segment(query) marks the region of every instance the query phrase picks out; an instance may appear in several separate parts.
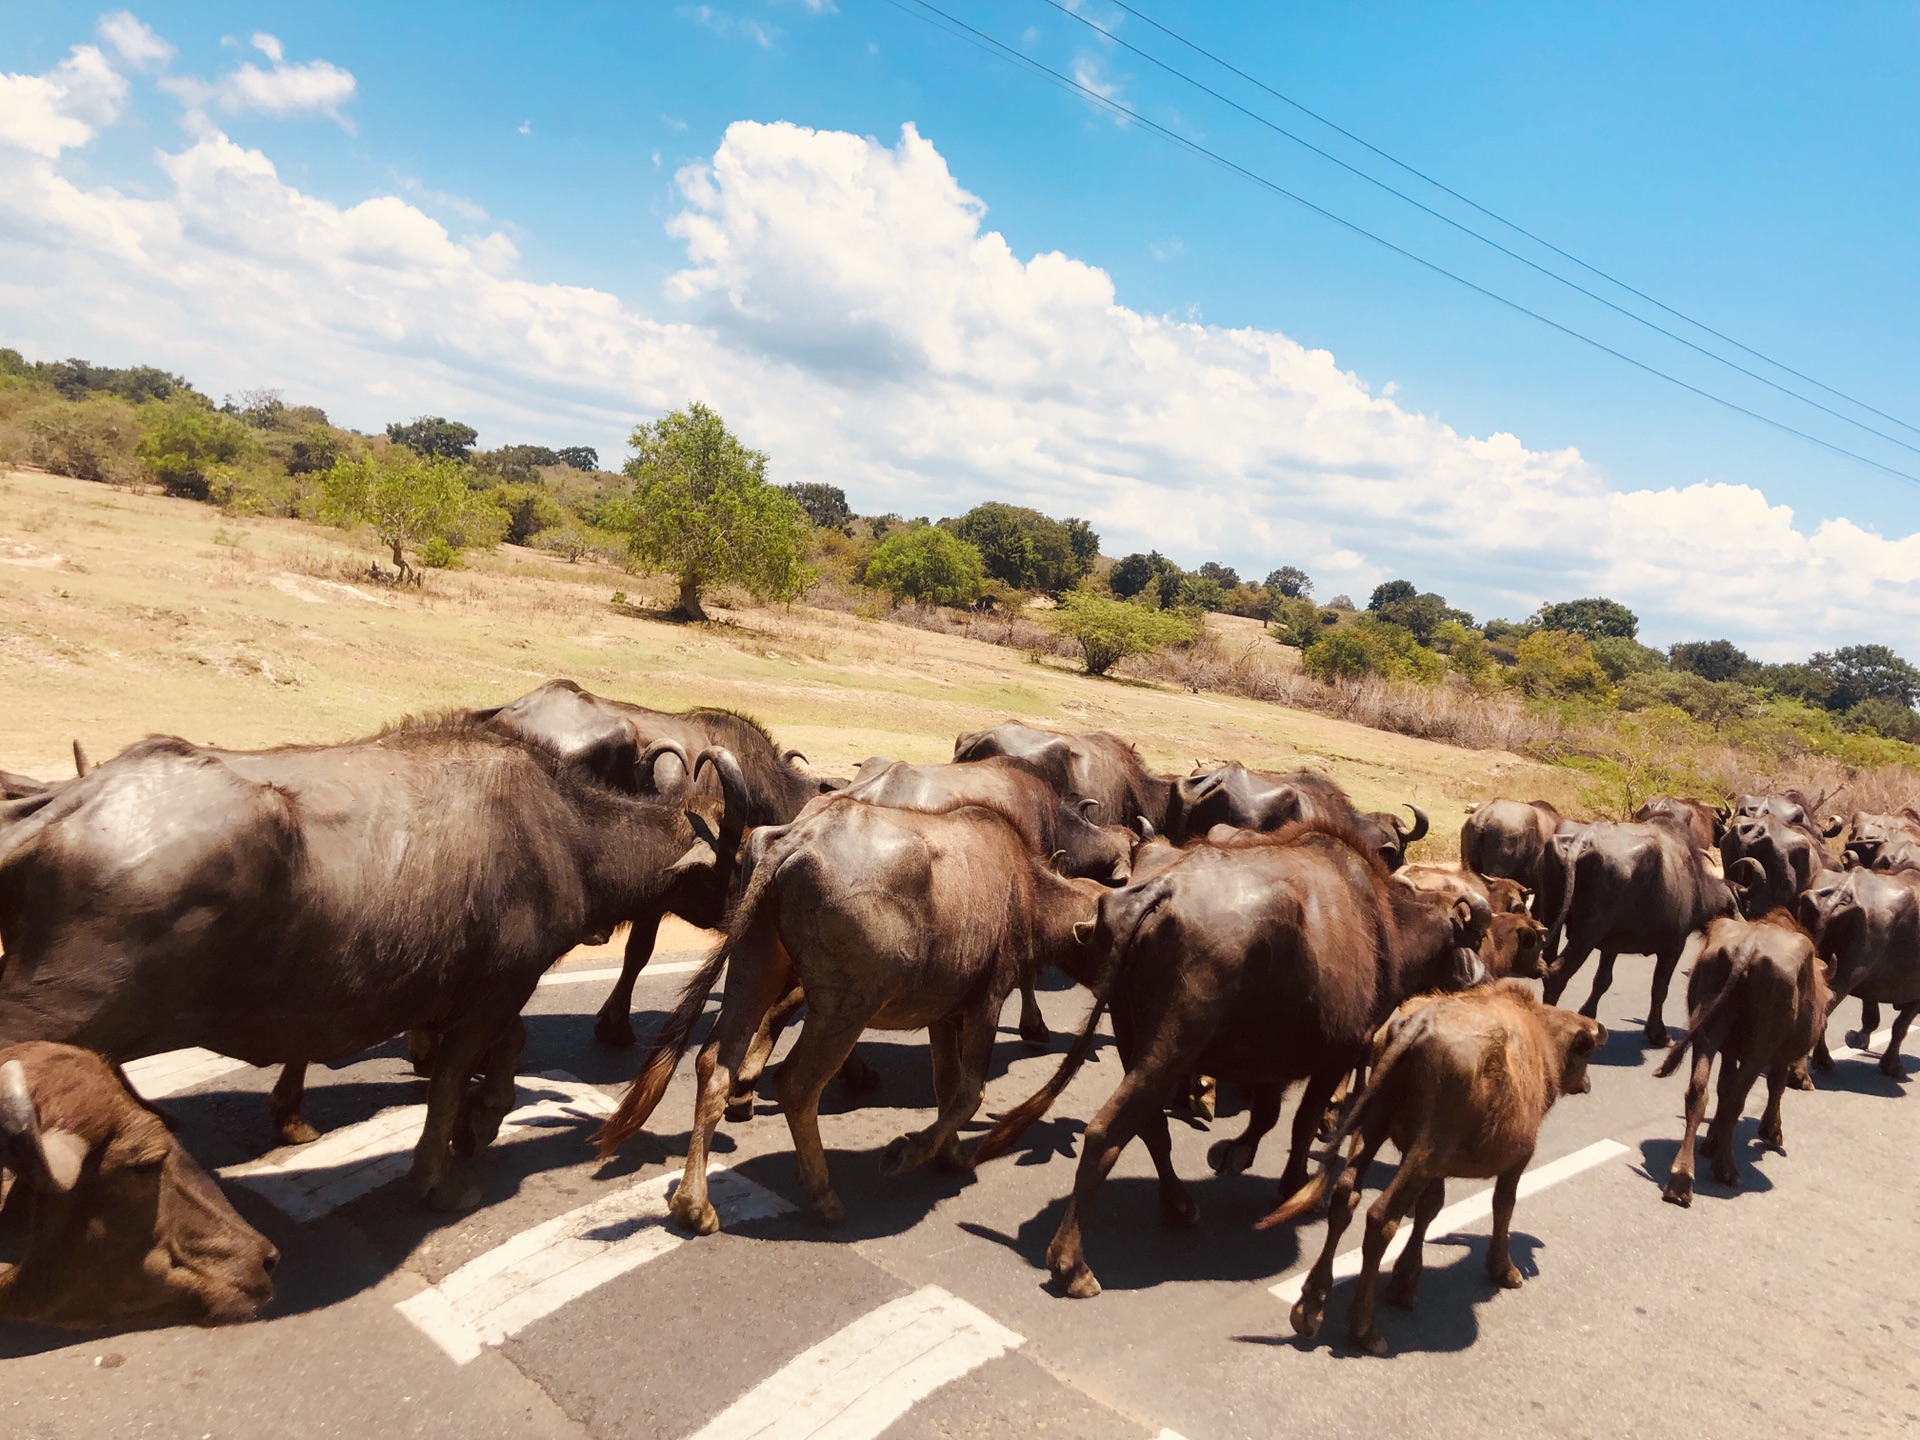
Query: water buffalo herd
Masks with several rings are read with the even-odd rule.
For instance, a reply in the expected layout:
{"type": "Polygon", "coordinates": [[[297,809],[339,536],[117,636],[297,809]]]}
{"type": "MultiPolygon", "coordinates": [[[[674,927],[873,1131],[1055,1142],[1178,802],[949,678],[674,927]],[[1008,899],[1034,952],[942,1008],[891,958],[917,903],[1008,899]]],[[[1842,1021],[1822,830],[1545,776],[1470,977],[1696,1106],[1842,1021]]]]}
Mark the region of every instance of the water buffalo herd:
{"type": "Polygon", "coordinates": [[[1505,1237],[1547,1108],[1588,1088],[1587,1059],[1607,1034],[1594,1015],[1622,952],[1655,957],[1646,1042],[1666,1045],[1665,995],[1684,950],[1697,944],[1684,1025],[1659,1073],[1688,1065],[1685,1133],[1664,1198],[1687,1205],[1715,1057],[1721,1073],[1706,1144],[1716,1180],[1736,1185],[1731,1128],[1755,1082],[1769,1084],[1762,1140],[1779,1145],[1781,1095],[1827,1065],[1825,1018],[1848,995],[1863,1003],[1863,1047],[1887,1004],[1896,1016],[1880,1065],[1891,1075],[1920,998],[1920,813],[1827,816],[1799,793],[1650,801],[1630,821],[1571,820],[1543,801],[1493,800],[1470,809],[1457,863],[1407,862],[1431,827],[1423,811],[1361,813],[1325,774],[1208,766],[1182,777],[1153,774],[1125,739],[1006,723],[958,738],[947,765],[870,760],[848,779],[819,776],[751,719],[722,709],[659,712],[553,681],[506,705],[404,721],[361,741],[241,753],[155,736],[62,781],[0,772],[0,1152],[8,1179],[0,1225],[20,1237],[18,1263],[0,1269],[0,1316],[74,1327],[250,1319],[270,1297],[275,1250],[246,1224],[128,1081],[121,1063],[190,1045],[281,1069],[269,1116],[283,1144],[317,1138],[300,1111],[304,1069],[407,1034],[428,1095],[411,1181],[428,1206],[459,1209],[475,1202],[474,1167],[512,1105],[524,1007],[545,970],[575,946],[628,926],[623,969],[593,1027],[601,1044],[632,1046],[631,995],[666,914],[725,933],[664,1020],[597,1145],[608,1156],[649,1122],[724,976],[719,1013],[698,1049],[692,1135],[672,1217],[702,1235],[720,1224],[706,1189],[709,1148],[721,1120],[742,1120],[784,1023],[805,1016],[769,1087],[787,1117],[806,1203],[824,1221],[840,1218],[816,1109],[833,1076],[872,1083],[854,1047],[866,1029],[927,1030],[936,1116],[883,1149],[882,1172],[975,1168],[1016,1147],[1084,1064],[1109,1016],[1122,1078],[1091,1118],[1047,1266],[1065,1295],[1099,1293],[1082,1237],[1106,1177],[1136,1135],[1154,1161],[1163,1219],[1187,1224],[1198,1212],[1173,1164],[1167,1109],[1224,1080],[1245,1100],[1245,1127],[1207,1152],[1217,1174],[1244,1172],[1300,1081],[1273,1226],[1327,1208],[1328,1236],[1291,1317],[1302,1335],[1319,1330],[1339,1245],[1379,1147],[1392,1140],[1401,1163],[1367,1213],[1350,1336],[1377,1354],[1373,1286],[1393,1229],[1411,1212],[1414,1239],[1394,1266],[1387,1298],[1412,1303],[1424,1238],[1451,1178],[1493,1179],[1493,1282],[1519,1285],[1505,1237]],[[1050,1045],[1032,987],[1049,966],[1091,991],[1090,1010],[1052,1078],[968,1146],[1005,1000],[1020,991],[1022,1039],[1050,1045]],[[1554,1003],[1595,953],[1594,987],[1579,1015],[1554,1003]]]}

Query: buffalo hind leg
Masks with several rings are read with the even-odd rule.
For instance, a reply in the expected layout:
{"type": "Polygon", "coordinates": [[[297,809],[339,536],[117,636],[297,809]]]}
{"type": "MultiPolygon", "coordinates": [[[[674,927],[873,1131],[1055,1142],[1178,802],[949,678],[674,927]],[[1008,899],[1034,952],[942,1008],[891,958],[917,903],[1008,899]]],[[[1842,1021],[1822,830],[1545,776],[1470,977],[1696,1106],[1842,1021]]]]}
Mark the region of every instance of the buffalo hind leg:
{"type": "Polygon", "coordinates": [[[269,1109],[273,1130],[278,1143],[282,1145],[303,1145],[319,1139],[321,1135],[301,1114],[305,1082],[306,1062],[290,1062],[284,1065],[271,1093],[269,1109]]]}
{"type": "Polygon", "coordinates": [[[1430,1183],[1425,1171],[1426,1155],[1419,1148],[1405,1157],[1389,1183],[1369,1209],[1362,1251],[1362,1268],[1348,1312],[1349,1338],[1356,1347],[1371,1355],[1384,1355],[1386,1346],[1374,1323],[1374,1302],[1379,1269],[1385,1251],[1399,1227],[1400,1219],[1412,1202],[1422,1196],[1430,1183]]]}
{"type": "Polygon", "coordinates": [[[1880,1008],[1877,1001],[1861,999],[1861,1027],[1856,1031],[1843,1033],[1844,1043],[1867,1051],[1871,1046],[1871,1038],[1879,1028],[1880,1008]]]}
{"type": "Polygon", "coordinates": [[[1729,1063],[1732,1056],[1723,1057],[1718,1096],[1714,1114],[1707,1136],[1715,1177],[1721,1184],[1737,1188],[1740,1182],[1733,1147],[1734,1133],[1748,1094],[1759,1074],[1759,1065],[1744,1057],[1737,1063],[1729,1063]]]}
{"type": "Polygon", "coordinates": [[[414,1185],[430,1207],[439,1210],[462,1210],[478,1202],[478,1187],[462,1176],[454,1158],[453,1141],[466,1104],[470,1078],[482,1056],[496,1045],[503,1031],[517,1019],[517,1006],[503,1014],[497,1012],[459,1017],[443,1029],[428,1087],[427,1109],[422,1131],[414,1151],[411,1173],[414,1185]]]}
{"type": "Polygon", "coordinates": [[[1591,992],[1579,1013],[1590,1018],[1596,1018],[1600,1001],[1612,985],[1618,952],[1609,949],[1602,951],[1591,992]]]}
{"type": "Polygon", "coordinates": [[[1521,1288],[1524,1278],[1511,1260],[1511,1223],[1520,1181],[1533,1156],[1530,1152],[1498,1177],[1493,1192],[1493,1230],[1487,1254],[1486,1267],[1489,1278],[1494,1284],[1507,1289],[1521,1288]]]}
{"type": "Polygon", "coordinates": [[[792,965],[768,921],[759,919],[732,951],[721,1009],[713,1030],[696,1061],[696,1101],[688,1152],[682,1179],[670,1202],[671,1215],[688,1228],[704,1236],[719,1229],[719,1218],[709,1199],[706,1173],[713,1134],[720,1121],[733,1080],[768,1009],[786,992],[792,965]]]}
{"type": "Polygon", "coordinates": [[[764,1016],[734,1077],[725,1110],[726,1121],[737,1123],[752,1118],[755,1089],[784,1030],[805,1003],[804,989],[796,984],[764,1016]]]}
{"type": "Polygon", "coordinates": [[[453,1131],[453,1146],[460,1155],[474,1155],[492,1143],[504,1118],[513,1109],[516,1099],[516,1068],[527,1038],[524,1023],[517,1015],[487,1053],[483,1076],[467,1092],[453,1131]]]}
{"type": "Polygon", "coordinates": [[[1896,1079],[1904,1078],[1905,1068],[1901,1058],[1901,1052],[1904,1041],[1916,1013],[1920,1013],[1920,1005],[1909,1005],[1898,1012],[1894,1021],[1887,1046],[1882,1055],[1879,1068],[1884,1075],[1896,1079]]]}
{"type": "MultiPolygon", "coordinates": [[[[1664,1009],[1672,978],[1681,957],[1684,947],[1657,955],[1644,1033],[1648,1046],[1665,1047],[1669,1042],[1669,1035],[1664,1022],[1664,1009]]],[[[1608,955],[1607,963],[1610,968],[1612,956],[1608,955]]],[[[1596,1013],[1588,1009],[1589,1016],[1596,1013]]]]}
{"type": "Polygon", "coordinates": [[[1768,1099],[1758,1130],[1758,1138],[1761,1144],[1772,1148],[1781,1153],[1785,1153],[1782,1119],[1782,1103],[1783,1093],[1793,1079],[1794,1065],[1777,1065],[1768,1072],[1768,1099]]]}
{"type": "Polygon", "coordinates": [[[1689,1208],[1694,1194],[1696,1136],[1706,1112],[1708,1087],[1715,1052],[1703,1045],[1697,1045],[1687,1087],[1682,1137],[1662,1197],[1666,1202],[1689,1208]]]}
{"type": "Polygon", "coordinates": [[[1435,1217],[1444,1206],[1445,1178],[1435,1177],[1422,1191],[1415,1205],[1412,1231],[1400,1258],[1394,1267],[1386,1295],[1387,1302],[1403,1309],[1411,1309],[1416,1299],[1424,1265],[1424,1245],[1428,1229],[1435,1217]]]}
{"type": "Polygon", "coordinates": [[[931,1029],[935,1089],[939,1112],[933,1124],[923,1131],[898,1137],[884,1149],[880,1166],[883,1176],[899,1176],[933,1159],[950,1172],[969,1169],[957,1132],[979,1108],[990,1060],[1001,1002],[943,1019],[931,1029]]]}
{"type": "Polygon", "coordinates": [[[1342,1066],[1315,1072],[1308,1079],[1291,1127],[1291,1151],[1279,1187],[1281,1200],[1285,1200],[1306,1184],[1309,1177],[1312,1144],[1333,1091],[1350,1067],[1342,1066]]]}
{"type": "Polygon", "coordinates": [[[1018,1028],[1022,1040],[1030,1049],[1043,1050],[1050,1048],[1052,1037],[1039,1005],[1034,979],[1030,975],[1022,978],[1020,985],[1020,1013],[1018,1028]]]}
{"type": "Polygon", "coordinates": [[[836,1223],[845,1211],[833,1189],[819,1130],[817,1110],[819,1096],[853,1048],[871,1015],[860,1013],[848,1015],[829,1013],[816,1006],[811,1007],[796,1045],[776,1072],[773,1083],[775,1094],[786,1115],[795,1150],[803,1192],[816,1218],[826,1223],[836,1223]]]}
{"type": "Polygon", "coordinates": [[[651,955],[662,916],[660,912],[649,912],[633,918],[624,952],[621,973],[596,1016],[594,1038],[601,1043],[621,1048],[633,1047],[636,1039],[631,1020],[634,987],[638,977],[651,955]]]}
{"type": "Polygon", "coordinates": [[[1100,1293],[1100,1286],[1084,1257],[1083,1226],[1093,1213],[1101,1187],[1128,1142],[1148,1125],[1149,1119],[1164,1103],[1166,1077],[1141,1069],[1129,1071],[1087,1126],[1073,1188],[1060,1224],[1047,1252],[1047,1262],[1054,1282],[1071,1298],[1090,1298],[1100,1293]]]}
{"type": "Polygon", "coordinates": [[[1310,1339],[1318,1333],[1333,1283],[1333,1266],[1339,1243],[1359,1204],[1364,1178],[1377,1152],[1388,1138],[1384,1120],[1362,1129],[1357,1148],[1340,1173],[1331,1197],[1327,1230],[1320,1255],[1309,1272],[1300,1297],[1290,1311],[1290,1323],[1297,1334],[1310,1339]]]}
{"type": "Polygon", "coordinates": [[[1283,1089],[1278,1085],[1264,1084],[1250,1089],[1247,1122],[1241,1136],[1216,1142],[1208,1148],[1207,1159],[1210,1167],[1217,1175],[1228,1176],[1244,1173],[1251,1165],[1261,1141],[1276,1125],[1281,1108],[1283,1089]]]}

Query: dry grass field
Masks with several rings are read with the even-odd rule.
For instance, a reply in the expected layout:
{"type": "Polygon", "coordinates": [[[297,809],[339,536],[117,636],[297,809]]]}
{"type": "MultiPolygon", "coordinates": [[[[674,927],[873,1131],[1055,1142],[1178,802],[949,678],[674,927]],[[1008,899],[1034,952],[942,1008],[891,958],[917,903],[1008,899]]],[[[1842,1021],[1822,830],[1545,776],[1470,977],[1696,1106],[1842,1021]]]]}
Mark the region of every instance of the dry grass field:
{"type": "Polygon", "coordinates": [[[715,623],[690,628],[652,616],[645,606],[666,596],[666,582],[505,546],[405,590],[365,580],[375,551],[338,532],[283,519],[238,519],[201,504],[30,472],[6,472],[0,487],[0,768],[45,775],[66,774],[75,737],[98,759],[151,732],[237,747],[349,739],[409,713],[505,701],[554,676],[659,708],[723,705],[753,714],[823,770],[843,773],[874,753],[921,761],[947,759],[954,735],[1012,716],[1059,729],[1111,729],[1135,739],[1149,765],[1184,774],[1196,761],[1235,758],[1257,768],[1321,767],[1346,786],[1363,809],[1411,800],[1429,809],[1438,830],[1426,853],[1452,854],[1463,804],[1497,794],[1569,796],[1565,774],[1504,752],[1457,749],[1257,701],[1081,675],[1064,661],[847,614],[802,608],[717,608],[715,623]]]}

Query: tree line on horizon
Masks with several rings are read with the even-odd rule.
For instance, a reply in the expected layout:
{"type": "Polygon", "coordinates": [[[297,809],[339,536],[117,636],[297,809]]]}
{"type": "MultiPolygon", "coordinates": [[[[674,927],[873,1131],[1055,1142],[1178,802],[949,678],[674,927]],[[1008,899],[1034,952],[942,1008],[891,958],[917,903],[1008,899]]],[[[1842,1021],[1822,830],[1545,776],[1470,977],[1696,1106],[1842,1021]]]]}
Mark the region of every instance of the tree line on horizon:
{"type": "Polygon", "coordinates": [[[705,619],[703,596],[724,585],[783,602],[817,585],[863,588],[902,604],[1025,611],[1032,596],[1053,602],[1036,617],[1075,640],[1091,673],[1103,673],[1128,655],[1195,640],[1209,611],[1257,619],[1317,678],[1330,684],[1366,679],[1516,692],[1537,703],[1638,711],[1668,707],[1713,727],[1763,714],[1920,744],[1920,672],[1886,645],[1846,645],[1789,665],[1758,662],[1726,638],[1683,642],[1660,650],[1640,643],[1635,613],[1606,596],[1547,603],[1521,621],[1482,621],[1403,578],[1377,585],[1363,609],[1343,594],[1316,603],[1312,578],[1297,565],[1279,564],[1257,582],[1216,560],[1187,569],[1155,550],[1107,559],[1089,522],[994,500],[942,519],[856,514],[841,487],[817,482],[778,486],[768,480],[768,456],[741,443],[712,408],[698,402],[634,428],[621,470],[603,470],[594,447],[515,444],[481,450],[476,428],[442,416],[414,416],[373,437],[333,424],[319,407],[288,404],[276,390],[248,391],[217,404],[182,377],[150,366],[115,368],[74,360],[27,362],[16,349],[0,349],[0,458],[88,480],[141,483],[240,513],[293,515],[371,532],[389,553],[397,579],[456,563],[461,552],[511,541],[574,561],[592,555],[674,576],[682,618],[705,619]]]}

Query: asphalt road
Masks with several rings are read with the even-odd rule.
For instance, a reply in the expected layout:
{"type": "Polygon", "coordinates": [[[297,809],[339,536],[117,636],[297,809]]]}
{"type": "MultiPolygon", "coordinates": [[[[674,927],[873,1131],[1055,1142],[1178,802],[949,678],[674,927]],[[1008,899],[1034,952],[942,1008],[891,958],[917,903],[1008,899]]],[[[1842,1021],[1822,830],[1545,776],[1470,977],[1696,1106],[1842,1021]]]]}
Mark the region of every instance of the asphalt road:
{"type": "MultiPolygon", "coordinates": [[[[880,1147],[931,1117],[925,1035],[871,1036],[862,1049],[885,1079],[873,1098],[829,1089],[822,1129],[847,1218],[831,1230],[803,1218],[785,1123],[771,1105],[719,1134],[715,1194],[728,1228],[712,1238],[687,1239],[659,1221],[691,1115],[691,1064],[676,1079],[648,1132],[609,1166],[594,1164],[585,1138],[636,1062],[590,1038],[604,979],[543,985],[530,1010],[523,1105],[481,1165],[483,1204],[456,1218],[422,1213],[387,1152],[412,1142],[403,1108],[425,1098],[397,1045],[311,1077],[307,1112],[332,1148],[270,1153],[264,1097],[273,1075],[240,1066],[165,1099],[196,1155],[227,1172],[234,1203],[282,1249],[276,1300],[261,1322],[223,1332],[177,1329],[86,1338],[0,1325],[0,1433],[10,1437],[233,1436],[935,1437],[1383,1436],[1920,1435],[1920,1099],[1858,1057],[1785,1103],[1787,1156],[1753,1146],[1758,1094],[1741,1129],[1744,1188],[1731,1194],[1704,1175],[1690,1211],[1660,1203],[1684,1081],[1657,1081],[1640,1040],[1649,964],[1626,959],[1602,1016],[1615,1034],[1593,1068],[1593,1094],[1564,1100],[1548,1119],[1537,1162],[1554,1181],[1519,1202],[1513,1250],[1527,1285],[1496,1292],[1483,1277],[1484,1218],[1429,1243],[1427,1276],[1415,1310],[1381,1309],[1390,1355],[1364,1358],[1338,1344],[1349,1286],[1337,1287],[1319,1343],[1297,1342],[1274,1290],[1318,1254],[1320,1225],[1255,1233],[1284,1159],[1276,1131],[1247,1175],[1212,1177],[1204,1150],[1238,1122],[1174,1126],[1176,1160],[1203,1212],[1197,1226],[1170,1232],[1158,1223],[1150,1162],[1137,1143],[1120,1161],[1087,1238],[1104,1294],[1076,1302],[1050,1293],[1043,1264],[1084,1121],[1118,1079],[1118,1059],[1104,1046],[1022,1151],[971,1176],[879,1177],[880,1147]]],[[[984,1110],[996,1112],[1035,1089],[1058,1060],[1020,1048],[1010,1008],[984,1110]]],[[[685,978],[670,971],[641,982],[642,1034],[685,978]]],[[[1057,1032],[1080,1022],[1087,997],[1061,988],[1042,997],[1057,1032]]],[[[1456,1181],[1449,1203],[1486,1188],[1456,1181]]]]}

